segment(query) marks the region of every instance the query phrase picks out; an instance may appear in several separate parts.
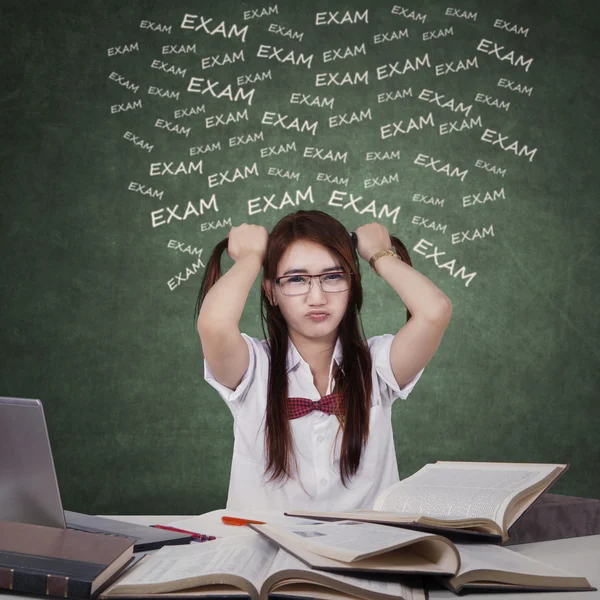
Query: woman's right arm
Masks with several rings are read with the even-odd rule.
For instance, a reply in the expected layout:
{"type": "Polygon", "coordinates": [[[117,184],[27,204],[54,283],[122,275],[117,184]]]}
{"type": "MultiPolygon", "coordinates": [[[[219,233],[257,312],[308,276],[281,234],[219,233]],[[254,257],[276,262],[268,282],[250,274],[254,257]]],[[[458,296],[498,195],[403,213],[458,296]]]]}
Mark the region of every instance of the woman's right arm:
{"type": "Polygon", "coordinates": [[[232,227],[229,237],[228,253],[236,262],[211,288],[207,293],[200,308],[197,325],[203,353],[210,369],[218,381],[229,389],[235,389],[242,379],[249,365],[249,353],[247,345],[239,330],[239,324],[250,290],[261,269],[268,236],[267,230],[260,226],[243,224],[239,227],[232,227]]]}
{"type": "Polygon", "coordinates": [[[237,329],[250,291],[254,282],[259,274],[262,266],[262,259],[257,255],[250,254],[238,260],[210,289],[203,300],[198,317],[198,329],[213,329],[228,330],[237,329]]]}

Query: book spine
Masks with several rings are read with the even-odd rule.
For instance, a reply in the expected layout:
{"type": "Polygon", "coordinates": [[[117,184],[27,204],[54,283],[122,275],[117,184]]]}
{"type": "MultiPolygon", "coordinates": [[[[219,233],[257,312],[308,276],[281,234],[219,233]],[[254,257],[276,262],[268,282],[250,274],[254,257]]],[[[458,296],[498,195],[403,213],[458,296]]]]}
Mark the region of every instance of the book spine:
{"type": "Polygon", "coordinates": [[[7,589],[13,591],[30,593],[48,596],[66,598],[76,598],[85,599],[90,597],[91,591],[91,583],[84,581],[78,581],[65,576],[59,576],[51,574],[46,574],[35,571],[24,569],[16,570],[12,568],[0,567],[0,589],[7,589]]]}

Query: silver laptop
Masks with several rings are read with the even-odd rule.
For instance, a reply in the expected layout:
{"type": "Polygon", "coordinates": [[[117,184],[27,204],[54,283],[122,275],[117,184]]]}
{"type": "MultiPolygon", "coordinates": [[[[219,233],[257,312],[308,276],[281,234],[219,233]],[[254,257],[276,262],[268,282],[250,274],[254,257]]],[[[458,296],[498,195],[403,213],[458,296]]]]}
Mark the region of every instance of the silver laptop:
{"type": "Polygon", "coordinates": [[[194,538],[190,535],[63,510],[42,403],[36,399],[0,397],[0,520],[96,532],[105,532],[136,538],[135,552],[156,549],[163,545],[188,543],[194,538]]]}

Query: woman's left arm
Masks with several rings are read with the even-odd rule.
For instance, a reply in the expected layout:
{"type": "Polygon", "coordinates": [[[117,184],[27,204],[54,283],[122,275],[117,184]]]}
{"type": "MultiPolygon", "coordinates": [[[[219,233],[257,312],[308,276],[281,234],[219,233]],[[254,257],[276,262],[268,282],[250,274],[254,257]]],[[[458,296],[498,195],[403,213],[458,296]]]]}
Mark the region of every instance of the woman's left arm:
{"type": "Polygon", "coordinates": [[[434,355],[441,343],[442,338],[451,318],[452,308],[450,300],[429,280],[409,265],[392,256],[384,256],[375,261],[374,266],[378,274],[395,289],[411,313],[411,318],[395,335],[390,348],[390,363],[396,380],[400,389],[413,379],[421,369],[425,367],[434,355]]]}
{"type": "MultiPolygon", "coordinates": [[[[390,351],[390,361],[398,386],[402,387],[412,380],[422,368],[426,366],[437,350],[450,320],[452,312],[452,305],[449,298],[426,277],[409,265],[394,256],[384,255],[374,262],[375,271],[396,291],[411,314],[409,321],[395,334],[390,351]]],[[[358,252],[364,260],[368,261],[371,256],[380,250],[392,247],[387,229],[378,222],[359,226],[356,231],[358,239],[358,252]]]]}

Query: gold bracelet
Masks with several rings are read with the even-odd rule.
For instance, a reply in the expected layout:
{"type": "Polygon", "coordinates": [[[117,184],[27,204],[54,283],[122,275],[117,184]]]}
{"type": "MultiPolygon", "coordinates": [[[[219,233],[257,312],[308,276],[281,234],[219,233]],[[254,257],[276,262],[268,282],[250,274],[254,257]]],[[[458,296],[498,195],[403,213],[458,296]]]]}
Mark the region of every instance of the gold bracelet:
{"type": "Polygon", "coordinates": [[[377,273],[377,272],[374,266],[374,262],[379,258],[383,256],[388,255],[399,257],[398,253],[394,247],[391,249],[381,250],[375,254],[369,259],[369,263],[372,269],[377,273]]]}

